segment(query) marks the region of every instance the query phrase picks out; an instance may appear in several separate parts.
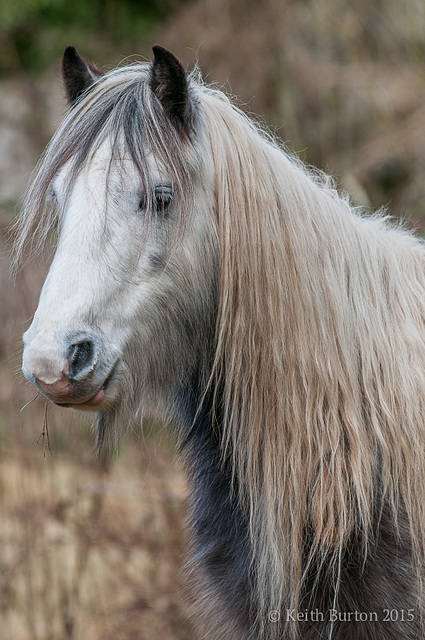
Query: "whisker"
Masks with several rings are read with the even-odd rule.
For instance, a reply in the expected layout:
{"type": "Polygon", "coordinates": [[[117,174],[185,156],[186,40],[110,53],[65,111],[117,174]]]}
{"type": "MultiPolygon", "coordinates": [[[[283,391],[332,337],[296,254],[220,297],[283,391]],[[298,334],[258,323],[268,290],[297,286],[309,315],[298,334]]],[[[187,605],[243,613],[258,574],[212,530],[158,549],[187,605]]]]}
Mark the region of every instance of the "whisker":
{"type": "Polygon", "coordinates": [[[30,405],[41,395],[40,392],[37,392],[35,396],[24,405],[20,410],[21,413],[23,411],[30,405]]]}

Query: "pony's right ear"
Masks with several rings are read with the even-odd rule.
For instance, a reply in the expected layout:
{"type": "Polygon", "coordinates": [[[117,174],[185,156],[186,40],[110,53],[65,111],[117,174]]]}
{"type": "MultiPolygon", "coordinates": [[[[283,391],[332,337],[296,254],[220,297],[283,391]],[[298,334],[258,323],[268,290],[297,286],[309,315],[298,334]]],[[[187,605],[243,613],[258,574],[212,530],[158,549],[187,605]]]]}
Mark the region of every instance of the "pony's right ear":
{"type": "Polygon", "coordinates": [[[151,70],[150,87],[162,105],[173,124],[179,130],[189,128],[191,117],[191,108],[188,85],[186,74],[179,60],[171,53],[163,47],[157,45],[153,47],[154,58],[151,70]]]}
{"type": "Polygon", "coordinates": [[[65,49],[62,61],[62,75],[68,101],[72,105],[83,92],[94,83],[97,79],[103,75],[103,72],[94,65],[81,57],[73,46],[69,46],[65,49]]]}

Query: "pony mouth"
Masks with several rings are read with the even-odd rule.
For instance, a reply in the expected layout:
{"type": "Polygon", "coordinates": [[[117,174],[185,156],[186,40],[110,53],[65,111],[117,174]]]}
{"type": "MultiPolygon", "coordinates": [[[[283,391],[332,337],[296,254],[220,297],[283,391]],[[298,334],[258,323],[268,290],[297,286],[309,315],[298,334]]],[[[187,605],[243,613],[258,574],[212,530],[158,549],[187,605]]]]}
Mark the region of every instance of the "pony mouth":
{"type": "Polygon", "coordinates": [[[80,399],[74,399],[69,402],[62,402],[54,401],[54,404],[63,408],[72,408],[84,410],[87,409],[96,408],[104,402],[106,393],[111,384],[112,381],[115,376],[117,365],[116,363],[101,386],[92,396],[80,399]]]}

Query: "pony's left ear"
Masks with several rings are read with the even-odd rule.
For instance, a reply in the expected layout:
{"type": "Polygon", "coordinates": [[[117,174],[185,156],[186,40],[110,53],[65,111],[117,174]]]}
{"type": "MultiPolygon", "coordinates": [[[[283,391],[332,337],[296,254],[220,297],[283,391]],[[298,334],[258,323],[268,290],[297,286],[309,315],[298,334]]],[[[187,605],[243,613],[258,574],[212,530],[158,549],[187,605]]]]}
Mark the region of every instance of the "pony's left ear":
{"type": "Polygon", "coordinates": [[[73,46],[68,46],[65,50],[62,61],[62,74],[65,88],[68,100],[71,105],[75,102],[80,95],[94,83],[97,79],[103,75],[103,72],[94,65],[81,57],[73,46]]]}
{"type": "Polygon", "coordinates": [[[154,59],[152,65],[150,83],[151,88],[164,108],[170,119],[174,125],[178,130],[187,130],[190,124],[191,114],[187,76],[185,71],[179,60],[171,53],[163,47],[157,45],[153,47],[154,59]]]}

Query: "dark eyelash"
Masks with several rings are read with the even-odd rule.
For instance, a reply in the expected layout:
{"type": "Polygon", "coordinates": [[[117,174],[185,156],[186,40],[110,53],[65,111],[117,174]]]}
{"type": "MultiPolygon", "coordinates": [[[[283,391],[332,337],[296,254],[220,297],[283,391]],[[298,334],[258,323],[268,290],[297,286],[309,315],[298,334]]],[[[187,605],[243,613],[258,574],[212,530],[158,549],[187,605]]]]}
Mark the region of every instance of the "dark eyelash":
{"type": "Polygon", "coordinates": [[[162,213],[168,209],[173,199],[173,191],[171,187],[167,186],[162,186],[162,185],[155,188],[155,203],[157,212],[162,213]]]}
{"type": "MultiPolygon", "coordinates": [[[[168,209],[172,201],[174,196],[172,188],[169,186],[160,185],[154,188],[154,210],[158,213],[164,214],[168,209]]],[[[147,203],[145,195],[139,202],[139,209],[143,210],[147,208],[147,203]]]]}
{"type": "Polygon", "coordinates": [[[54,188],[52,187],[51,187],[48,192],[47,195],[47,201],[52,202],[50,201],[54,201],[57,202],[58,198],[57,199],[57,194],[54,188]]]}

